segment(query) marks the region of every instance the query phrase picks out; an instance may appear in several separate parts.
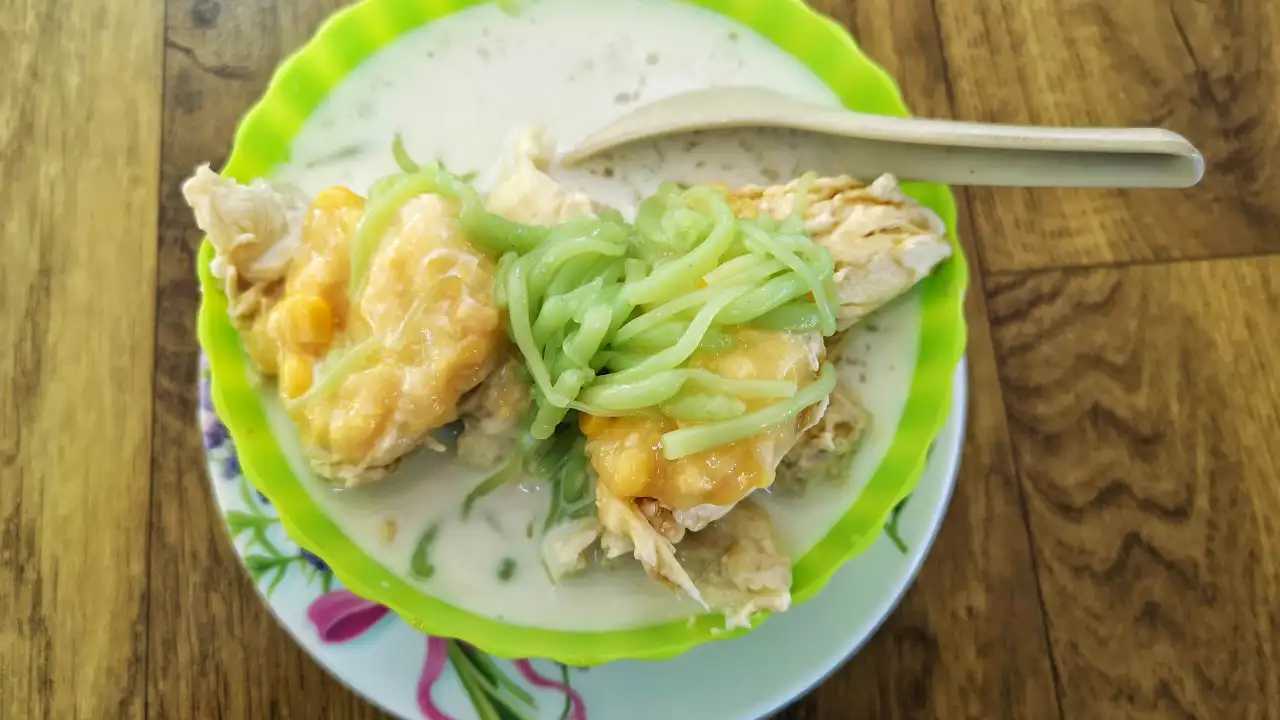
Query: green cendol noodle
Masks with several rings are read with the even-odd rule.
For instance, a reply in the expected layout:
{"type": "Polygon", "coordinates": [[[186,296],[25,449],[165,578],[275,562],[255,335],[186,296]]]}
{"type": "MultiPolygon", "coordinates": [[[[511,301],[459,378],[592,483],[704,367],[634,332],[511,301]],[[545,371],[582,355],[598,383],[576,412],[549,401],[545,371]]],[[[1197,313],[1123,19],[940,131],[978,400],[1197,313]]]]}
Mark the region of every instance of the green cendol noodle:
{"type": "MultiPolygon", "coordinates": [[[[834,335],[837,302],[831,253],[808,237],[802,222],[805,187],[798,188],[795,211],[785,220],[736,218],[723,195],[710,187],[665,185],[640,205],[633,225],[611,210],[544,228],[515,223],[485,211],[481,194],[438,163],[418,164],[410,158],[397,138],[392,150],[401,171],[376,182],[352,242],[350,288],[354,298],[361,290],[381,238],[405,202],[424,193],[438,193],[459,203],[458,221],[478,248],[496,256],[495,300],[508,314],[510,336],[519,349],[533,383],[533,403],[526,442],[582,444],[580,433],[553,436],[574,410],[604,417],[656,413],[687,424],[662,436],[665,456],[676,459],[763,432],[828,396],[835,382],[834,370],[825,365],[814,382],[800,389],[794,382],[734,380],[685,365],[695,351],[723,348],[730,342],[733,325],[834,335]],[[773,403],[749,412],[746,399],[773,399],[773,403]]],[[[525,458],[552,458],[539,474],[565,475],[565,457],[558,451],[539,451],[531,444],[525,458]]],[[[579,488],[573,487],[565,501],[579,503],[579,488]]]]}

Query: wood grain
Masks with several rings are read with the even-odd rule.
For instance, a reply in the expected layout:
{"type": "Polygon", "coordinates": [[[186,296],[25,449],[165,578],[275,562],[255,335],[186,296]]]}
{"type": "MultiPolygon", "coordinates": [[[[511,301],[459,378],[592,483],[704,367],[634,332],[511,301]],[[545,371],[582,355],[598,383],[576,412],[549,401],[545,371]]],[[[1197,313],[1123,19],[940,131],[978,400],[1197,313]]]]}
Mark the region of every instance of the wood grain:
{"type": "Polygon", "coordinates": [[[976,189],[970,193],[981,251],[990,271],[1261,254],[1280,251],[1280,186],[1269,162],[1280,148],[1280,4],[1267,0],[1120,2],[1109,0],[936,0],[949,76],[955,92],[957,118],[986,121],[1046,124],[1162,125],[1187,135],[1206,155],[1207,175],[1201,186],[1183,191],[1131,191],[976,189]]]}
{"type": "Polygon", "coordinates": [[[1280,327],[1280,258],[1000,276],[990,283],[990,306],[1018,462],[1026,490],[1054,656],[1062,681],[1066,717],[1277,718],[1280,703],[1280,467],[1280,384],[1276,329],[1280,327]]]}
{"type": "MultiPolygon", "coordinates": [[[[961,194],[961,233],[976,262],[969,308],[971,403],[964,466],[948,519],[918,582],[872,643],[821,687],[782,713],[782,718],[1280,718],[1280,453],[1273,446],[1280,433],[1280,280],[1280,194],[1269,164],[1280,148],[1280,5],[1272,0],[1109,2],[1105,0],[816,0],[815,5],[843,21],[899,80],[918,114],[1016,122],[1166,125],[1191,137],[1205,152],[1210,171],[1202,187],[1182,192],[976,190],[961,194]]],[[[223,162],[237,120],[260,94],[278,59],[297,48],[342,0],[8,0],[0,7],[0,463],[0,718],[370,718],[383,716],[318,668],[277,625],[238,566],[207,488],[195,422],[195,233],[177,185],[200,161],[223,162]]]]}
{"type": "Polygon", "coordinates": [[[294,643],[260,600],[232,550],[208,486],[195,419],[197,355],[194,319],[199,300],[194,268],[199,236],[180,194],[180,184],[200,162],[222,165],[238,119],[261,94],[278,60],[306,40],[317,24],[341,2],[219,2],[215,0],[170,0],[165,31],[165,95],[158,287],[160,313],[156,333],[156,405],[152,465],[153,518],[151,544],[151,596],[148,693],[151,715],[158,718],[377,718],[383,715],[331,678],[294,643]]]}
{"type": "Polygon", "coordinates": [[[140,718],[144,713],[147,520],[154,298],[156,176],[160,126],[160,0],[125,3],[91,0],[75,4],[17,0],[0,6],[0,204],[0,490],[0,718],[140,718]]]}

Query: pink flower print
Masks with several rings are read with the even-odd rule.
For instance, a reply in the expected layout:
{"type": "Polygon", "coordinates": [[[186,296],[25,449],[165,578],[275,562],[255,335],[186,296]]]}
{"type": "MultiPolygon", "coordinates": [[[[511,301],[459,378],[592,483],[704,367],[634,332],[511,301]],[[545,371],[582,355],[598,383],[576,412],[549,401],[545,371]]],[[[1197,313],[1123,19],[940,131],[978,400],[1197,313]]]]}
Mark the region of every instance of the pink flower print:
{"type": "Polygon", "coordinates": [[[554,681],[538,673],[527,659],[513,661],[513,665],[525,680],[536,687],[555,690],[565,695],[568,705],[562,720],[587,720],[585,704],[579,693],[565,682],[554,681]]]}
{"type": "Polygon", "coordinates": [[[420,709],[428,720],[456,720],[451,716],[447,715],[436,706],[431,694],[434,686],[441,676],[447,663],[447,641],[437,637],[427,636],[427,653],[424,667],[417,686],[417,700],[420,709]]]}
{"type": "Polygon", "coordinates": [[[308,617],[316,628],[321,640],[326,643],[342,643],[353,639],[362,635],[379,622],[389,613],[388,608],[360,597],[343,588],[323,594],[311,603],[307,611],[308,617]]]}

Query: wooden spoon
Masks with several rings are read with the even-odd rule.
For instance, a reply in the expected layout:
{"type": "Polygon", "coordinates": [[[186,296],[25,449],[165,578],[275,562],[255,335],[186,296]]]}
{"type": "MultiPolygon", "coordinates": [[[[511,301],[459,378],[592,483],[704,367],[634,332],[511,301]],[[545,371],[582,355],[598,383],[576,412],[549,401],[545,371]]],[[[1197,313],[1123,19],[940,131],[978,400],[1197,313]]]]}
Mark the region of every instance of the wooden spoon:
{"type": "Polygon", "coordinates": [[[570,165],[614,148],[648,138],[700,131],[750,127],[788,128],[827,136],[850,175],[871,177],[890,172],[900,179],[966,185],[1041,187],[1176,188],[1194,186],[1203,176],[1203,157],[1183,136],[1160,128],[1065,128],[1004,125],[880,116],[802,102],[769,90],[741,87],[704,89],[676,95],[645,105],[589,136],[561,157],[561,164],[570,165]]]}

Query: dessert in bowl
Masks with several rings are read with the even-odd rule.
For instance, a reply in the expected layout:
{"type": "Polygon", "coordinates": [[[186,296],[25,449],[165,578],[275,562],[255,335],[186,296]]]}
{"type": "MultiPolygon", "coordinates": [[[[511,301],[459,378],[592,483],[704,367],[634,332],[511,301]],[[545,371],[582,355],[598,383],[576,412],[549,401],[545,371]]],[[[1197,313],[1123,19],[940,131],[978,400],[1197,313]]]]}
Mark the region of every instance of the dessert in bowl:
{"type": "Polygon", "coordinates": [[[327,562],[347,586],[432,634],[458,637],[499,655],[548,657],[572,664],[670,656],[706,640],[738,634],[816,593],[835,570],[874,539],[891,508],[909,492],[948,409],[951,380],[963,349],[964,261],[948,229],[955,211],[945,188],[848,175],[818,142],[786,133],[746,130],[653,141],[569,170],[555,164],[556,150],[645,100],[709,85],[749,84],[875,111],[904,112],[891,83],[836,26],[794,2],[734,3],[545,0],[509,7],[367,1],[337,15],[279,73],[261,104],[246,117],[226,168],[198,170],[183,189],[208,240],[201,252],[201,340],[209,356],[218,411],[235,438],[247,476],[275,505],[292,537],[327,562]]]}

